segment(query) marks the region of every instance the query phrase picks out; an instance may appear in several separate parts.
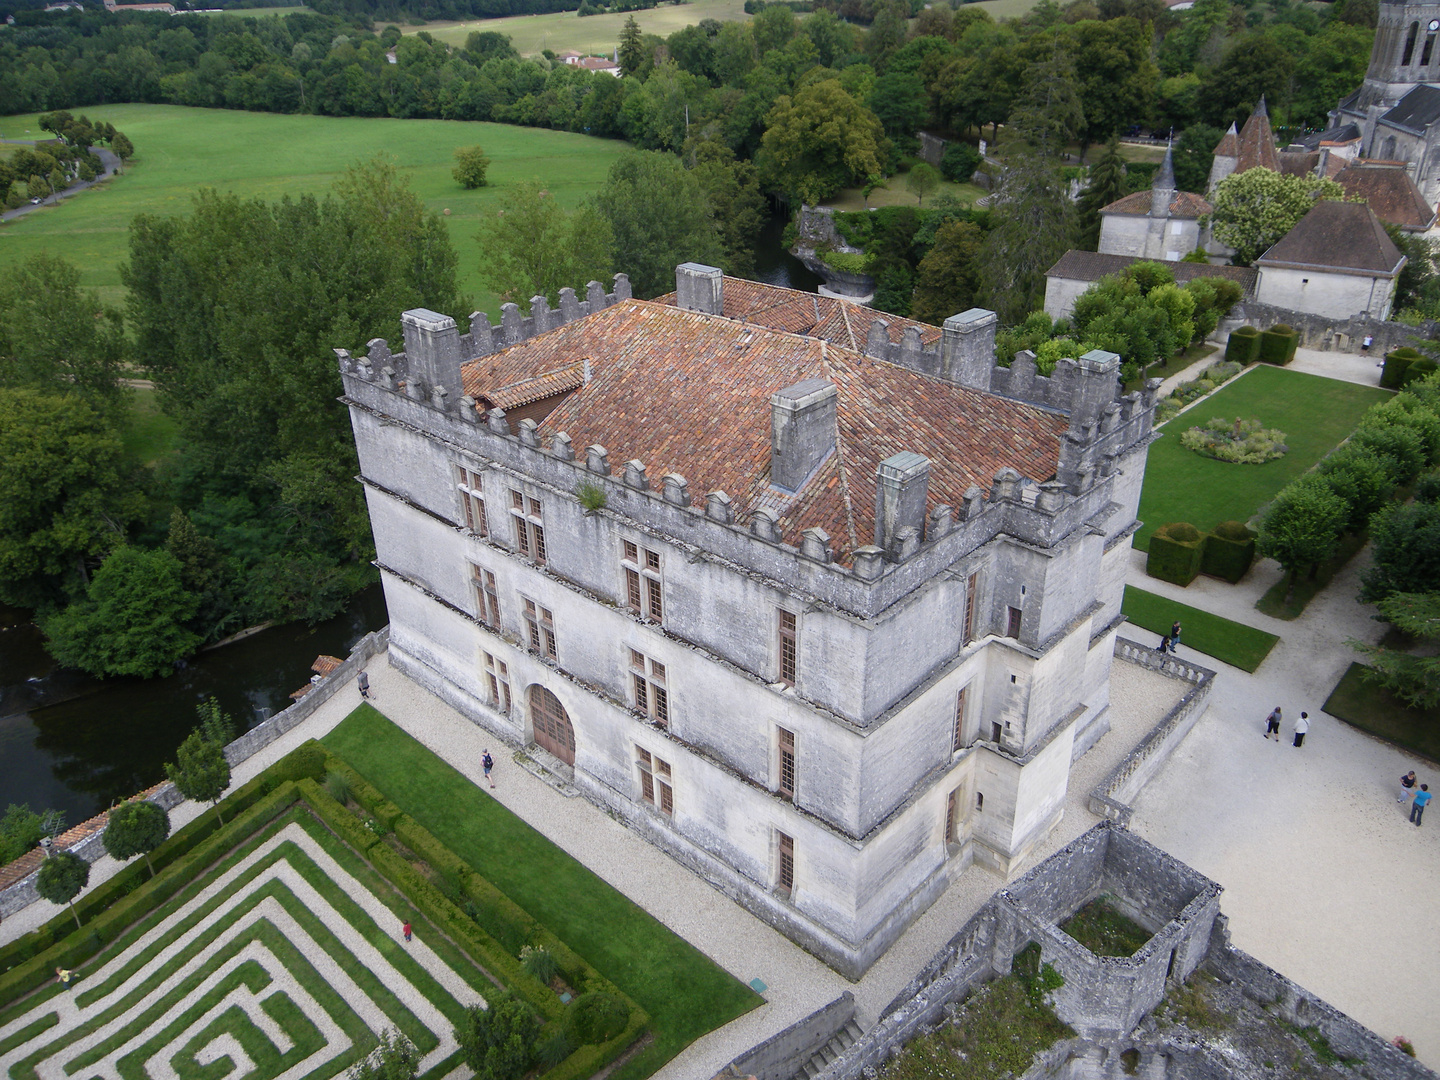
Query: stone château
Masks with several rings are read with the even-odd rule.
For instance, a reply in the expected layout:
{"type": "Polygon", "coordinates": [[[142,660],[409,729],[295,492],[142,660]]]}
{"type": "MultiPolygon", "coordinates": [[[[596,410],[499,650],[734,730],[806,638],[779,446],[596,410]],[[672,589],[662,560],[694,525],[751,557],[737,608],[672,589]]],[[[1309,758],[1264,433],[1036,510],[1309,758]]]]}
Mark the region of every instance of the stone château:
{"type": "Polygon", "coordinates": [[[637,301],[622,274],[610,294],[593,282],[583,300],[566,288],[556,310],[538,296],[528,317],[507,303],[499,327],[474,314],[463,334],[452,318],[423,309],[404,313],[404,353],[373,340],[364,359],[338,351],[390,618],[390,661],[476,722],[475,750],[503,740],[555,785],[583,794],[841,972],[856,978],[973,862],[1008,876],[1061,817],[1071,764],[1108,729],[1109,673],[1155,404],[1155,386],[1121,395],[1117,355],[1095,351],[1041,376],[1025,352],[1008,369],[995,365],[995,314],[974,308],[933,327],[684,263],[673,296],[637,301]]]}

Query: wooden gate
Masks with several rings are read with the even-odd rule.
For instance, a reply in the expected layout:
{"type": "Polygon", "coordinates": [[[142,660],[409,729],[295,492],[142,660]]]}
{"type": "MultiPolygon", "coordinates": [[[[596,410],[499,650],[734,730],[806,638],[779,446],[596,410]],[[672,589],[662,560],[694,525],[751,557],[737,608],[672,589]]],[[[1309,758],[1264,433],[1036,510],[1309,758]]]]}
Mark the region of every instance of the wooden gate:
{"type": "Polygon", "coordinates": [[[575,758],[575,740],[573,727],[561,702],[545,687],[535,684],[529,689],[529,702],[535,742],[566,764],[573,765],[575,758]]]}

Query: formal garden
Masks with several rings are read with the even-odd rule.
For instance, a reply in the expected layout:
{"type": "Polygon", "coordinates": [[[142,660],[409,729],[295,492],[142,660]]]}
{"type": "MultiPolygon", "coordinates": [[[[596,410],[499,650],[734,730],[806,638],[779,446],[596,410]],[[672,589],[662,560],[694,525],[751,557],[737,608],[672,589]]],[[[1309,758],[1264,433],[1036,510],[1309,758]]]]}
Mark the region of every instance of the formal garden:
{"type": "Polygon", "coordinates": [[[608,1066],[616,1077],[645,1077],[694,1038],[759,1004],[759,997],[505,811],[463,778],[451,785],[435,758],[384,731],[390,725],[366,706],[334,732],[337,745],[368,744],[403,770],[415,769],[428,787],[378,788],[332,747],[309,741],[113,877],[87,892],[45,926],[0,949],[0,1074],[20,1080],[75,1073],[133,1078],[334,1077],[359,1067],[361,1075],[444,1077],[468,1067],[476,1076],[512,1080],[528,1074],[553,1080],[587,1077],[608,1066]],[[424,814],[443,802],[445,814],[484,817],[483,830],[445,832],[445,844],[390,796],[424,814]],[[490,858],[469,862],[480,834],[494,850],[490,858]],[[552,904],[535,906],[547,880],[552,904]],[[512,871],[496,879],[488,872],[503,865],[512,871]]]}

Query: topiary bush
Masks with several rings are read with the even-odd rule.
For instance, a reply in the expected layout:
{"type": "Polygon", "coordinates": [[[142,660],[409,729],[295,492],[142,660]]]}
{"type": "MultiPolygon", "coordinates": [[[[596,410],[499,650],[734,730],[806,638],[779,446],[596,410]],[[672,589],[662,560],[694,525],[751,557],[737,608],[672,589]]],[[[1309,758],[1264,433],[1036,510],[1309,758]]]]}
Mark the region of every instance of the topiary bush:
{"type": "Polygon", "coordinates": [[[1423,358],[1414,361],[1409,365],[1401,376],[1400,388],[1407,388],[1411,383],[1427,377],[1437,371],[1437,363],[1434,359],[1423,358]]]}
{"type": "Polygon", "coordinates": [[[1220,578],[1232,584],[1239,582],[1252,566],[1255,557],[1256,535],[1243,522],[1229,521],[1216,526],[1215,530],[1205,538],[1202,555],[1201,571],[1205,574],[1220,578]]]}
{"type": "Polygon", "coordinates": [[[1167,524],[1157,529],[1150,539],[1146,568],[1147,575],[1187,587],[1201,571],[1205,538],[1195,526],[1184,522],[1167,524]]]}
{"type": "Polygon", "coordinates": [[[1261,340],[1260,331],[1255,327],[1247,325],[1238,328],[1229,335],[1224,357],[1226,361],[1247,365],[1258,360],[1261,340]]]}
{"type": "Polygon", "coordinates": [[[1259,361],[1280,366],[1288,364],[1293,358],[1299,341],[1299,334],[1287,324],[1277,324],[1260,334],[1259,361]]]}
{"type": "Polygon", "coordinates": [[[1389,389],[1399,389],[1406,373],[1413,362],[1423,359],[1423,354],[1413,347],[1404,346],[1386,353],[1380,383],[1381,387],[1389,389]]]}
{"type": "Polygon", "coordinates": [[[570,1029],[581,1043],[602,1043],[623,1031],[629,1020],[629,1007],[617,996],[601,991],[591,991],[580,995],[571,1003],[568,1010],[570,1029]]]}

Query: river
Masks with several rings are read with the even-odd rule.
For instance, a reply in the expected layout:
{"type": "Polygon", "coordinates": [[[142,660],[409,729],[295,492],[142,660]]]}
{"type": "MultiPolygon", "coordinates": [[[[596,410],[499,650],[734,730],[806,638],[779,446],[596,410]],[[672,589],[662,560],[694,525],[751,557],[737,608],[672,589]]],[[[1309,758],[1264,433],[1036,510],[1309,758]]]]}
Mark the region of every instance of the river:
{"type": "MultiPolygon", "coordinates": [[[[357,595],[342,615],[312,628],[299,623],[272,628],[235,643],[201,653],[183,669],[163,679],[95,679],[55,666],[44,649],[42,636],[23,612],[0,605],[0,809],[11,803],[63,810],[72,825],[163,779],[163,766],[196,723],[195,705],[211,695],[244,727],[251,727],[290,704],[289,694],[309,681],[311,662],[321,653],[344,657],[356,640],[387,623],[383,595],[378,584],[357,595]]],[[[776,213],[762,232],[756,250],[756,278],[771,284],[814,291],[822,281],[780,245],[786,218],[776,213]]]]}

